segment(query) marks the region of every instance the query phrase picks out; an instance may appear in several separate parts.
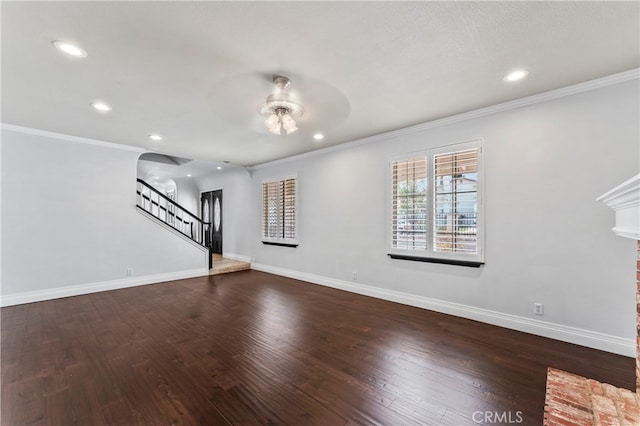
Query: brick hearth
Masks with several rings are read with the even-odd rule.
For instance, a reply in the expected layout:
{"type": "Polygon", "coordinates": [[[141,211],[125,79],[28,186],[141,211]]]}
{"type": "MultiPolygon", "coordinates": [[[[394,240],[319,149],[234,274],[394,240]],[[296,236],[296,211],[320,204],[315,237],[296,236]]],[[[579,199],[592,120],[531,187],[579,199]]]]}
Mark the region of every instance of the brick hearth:
{"type": "Polygon", "coordinates": [[[566,426],[570,425],[589,426],[593,425],[630,426],[640,426],[640,241],[638,241],[636,267],[637,290],[636,295],[636,326],[637,330],[636,367],[636,393],[562,371],[554,369],[548,370],[544,420],[544,426],[566,426]]]}
{"type": "Polygon", "coordinates": [[[547,379],[547,391],[545,403],[544,426],[569,425],[589,426],[596,425],[636,426],[640,425],[640,395],[629,390],[616,387],[562,371],[549,368],[547,379]]]}

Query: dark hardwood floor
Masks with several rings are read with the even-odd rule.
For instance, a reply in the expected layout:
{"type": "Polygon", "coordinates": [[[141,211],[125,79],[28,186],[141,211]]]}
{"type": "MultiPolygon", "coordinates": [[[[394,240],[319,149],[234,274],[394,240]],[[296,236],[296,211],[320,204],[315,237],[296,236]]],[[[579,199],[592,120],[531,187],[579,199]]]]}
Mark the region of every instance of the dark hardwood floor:
{"type": "Polygon", "coordinates": [[[633,390],[635,384],[633,359],[441,314],[253,271],[212,276],[2,308],[1,385],[1,418],[3,426],[54,425],[290,424],[295,425],[463,425],[486,424],[484,412],[508,413],[512,421],[527,425],[542,425],[546,369],[551,366],[633,390]]]}

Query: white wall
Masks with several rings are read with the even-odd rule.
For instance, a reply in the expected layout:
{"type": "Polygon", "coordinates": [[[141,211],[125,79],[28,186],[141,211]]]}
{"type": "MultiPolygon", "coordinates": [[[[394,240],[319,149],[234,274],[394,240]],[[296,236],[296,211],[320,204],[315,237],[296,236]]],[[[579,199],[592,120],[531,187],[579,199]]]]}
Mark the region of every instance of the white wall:
{"type": "MultiPolygon", "coordinates": [[[[240,169],[197,181],[199,191],[224,188],[224,251],[256,259],[255,267],[320,283],[480,320],[633,356],[635,345],[635,242],[613,235],[614,212],[594,199],[639,171],[639,83],[634,80],[458,122],[393,133],[351,145],[254,168],[250,174],[240,169]],[[389,259],[387,255],[388,161],[391,155],[477,138],[484,138],[486,238],[486,265],[478,269],[389,259]],[[265,246],[260,243],[262,179],[298,174],[300,247],[296,248],[265,246]],[[532,314],[532,302],[545,303],[545,316],[537,317],[532,314]],[[358,281],[351,281],[351,271],[358,271],[358,281]]],[[[6,295],[124,278],[126,268],[133,267],[136,275],[157,276],[167,272],[203,268],[194,247],[184,244],[175,252],[168,243],[181,238],[156,231],[157,225],[134,211],[134,198],[137,152],[87,145],[7,131],[2,132],[1,260],[3,304],[6,295]],[[98,202],[108,200],[106,209],[98,202]]]]}
{"type": "Polygon", "coordinates": [[[2,129],[2,223],[2,304],[12,301],[23,301],[68,295],[70,286],[77,286],[83,293],[95,288],[125,286],[149,282],[144,277],[158,281],[165,278],[207,273],[207,253],[162,227],[136,210],[136,164],[139,151],[117,148],[112,145],[79,143],[71,136],[67,140],[17,130],[7,130],[10,126],[2,129]],[[128,267],[133,269],[133,276],[126,276],[128,267]]]}
{"type": "Polygon", "coordinates": [[[239,240],[234,250],[256,259],[256,268],[442,311],[633,356],[635,335],[635,243],[611,233],[614,213],[595,198],[639,171],[639,87],[637,79],[455,123],[373,139],[377,141],[257,167],[248,186],[237,183],[237,190],[249,191],[248,206],[237,210],[236,222],[246,222],[246,238],[239,240]],[[391,155],[480,138],[484,139],[486,238],[486,264],[479,269],[390,259],[387,255],[388,162],[391,155]],[[294,248],[261,245],[261,180],[296,173],[298,177],[300,247],[294,248]],[[532,303],[544,303],[544,317],[533,316],[532,303]],[[352,272],[357,270],[357,281],[351,281],[352,272]]]}
{"type": "Polygon", "coordinates": [[[159,178],[153,169],[148,170],[148,161],[143,160],[137,162],[137,178],[144,180],[145,182],[164,194],[167,195],[168,191],[174,190],[177,195],[175,201],[188,211],[200,219],[200,211],[199,204],[200,196],[197,184],[191,177],[178,177],[184,174],[179,171],[179,167],[173,165],[175,176],[159,178]]]}
{"type": "Polygon", "coordinates": [[[198,187],[195,181],[190,178],[174,178],[172,179],[176,182],[177,188],[177,203],[199,218],[201,218],[199,203],[200,205],[200,195],[198,187]]]}

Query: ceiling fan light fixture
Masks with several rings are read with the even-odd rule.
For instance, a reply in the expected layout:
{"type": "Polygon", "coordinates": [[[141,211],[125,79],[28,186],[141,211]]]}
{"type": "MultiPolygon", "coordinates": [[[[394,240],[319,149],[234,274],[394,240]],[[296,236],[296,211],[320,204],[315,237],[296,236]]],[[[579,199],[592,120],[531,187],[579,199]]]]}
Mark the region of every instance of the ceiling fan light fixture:
{"type": "Polygon", "coordinates": [[[285,130],[287,134],[289,134],[297,130],[298,130],[295,120],[287,113],[281,117],[282,125],[282,126],[285,130]]]}
{"type": "Polygon", "coordinates": [[[290,134],[298,130],[296,120],[303,116],[304,110],[301,105],[291,100],[289,94],[284,91],[291,86],[291,82],[287,77],[275,75],[273,78],[273,83],[275,87],[275,92],[267,97],[266,102],[258,107],[258,112],[267,118],[264,123],[266,128],[271,132],[278,135],[286,134],[290,134]]]}
{"type": "Polygon", "coordinates": [[[280,119],[277,114],[271,114],[267,120],[265,120],[265,125],[269,131],[276,134],[280,134],[281,128],[281,126],[280,119]]]}

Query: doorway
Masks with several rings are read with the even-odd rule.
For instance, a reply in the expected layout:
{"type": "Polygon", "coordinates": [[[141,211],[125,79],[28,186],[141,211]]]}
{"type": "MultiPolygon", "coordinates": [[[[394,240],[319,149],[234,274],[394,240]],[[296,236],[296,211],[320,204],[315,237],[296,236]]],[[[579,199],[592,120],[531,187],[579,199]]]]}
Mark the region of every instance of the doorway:
{"type": "Polygon", "coordinates": [[[205,226],[205,230],[204,234],[205,238],[205,245],[209,248],[211,252],[222,255],[223,233],[222,218],[222,189],[205,192],[201,194],[201,207],[202,219],[209,224],[205,226]]]}

